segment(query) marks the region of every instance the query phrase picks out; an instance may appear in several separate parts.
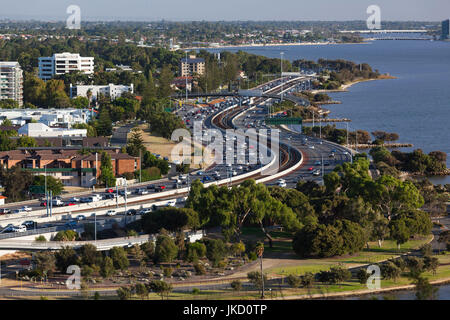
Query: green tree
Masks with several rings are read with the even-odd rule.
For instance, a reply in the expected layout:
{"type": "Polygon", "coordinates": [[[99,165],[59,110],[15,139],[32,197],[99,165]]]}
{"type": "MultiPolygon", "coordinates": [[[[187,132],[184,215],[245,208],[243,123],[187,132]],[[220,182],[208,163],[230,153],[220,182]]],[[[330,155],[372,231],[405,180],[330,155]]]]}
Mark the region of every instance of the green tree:
{"type": "Polygon", "coordinates": [[[102,277],[107,278],[113,275],[115,271],[113,260],[110,257],[106,256],[103,260],[101,264],[101,268],[100,273],[102,276],[102,277]]]}
{"type": "Polygon", "coordinates": [[[149,288],[154,292],[160,296],[162,300],[163,300],[165,296],[167,300],[168,298],[168,297],[173,288],[171,284],[164,281],[157,280],[153,280],[149,285],[149,288]]]}
{"type": "Polygon", "coordinates": [[[125,250],[123,247],[113,247],[109,252],[115,269],[125,270],[127,269],[129,265],[129,261],[125,250]]]}
{"type": "Polygon", "coordinates": [[[398,247],[400,250],[400,246],[408,241],[410,237],[410,232],[406,225],[404,219],[399,219],[392,222],[390,230],[391,236],[397,243],[398,247]]]}
{"type": "Polygon", "coordinates": [[[56,262],[56,266],[58,270],[62,273],[66,273],[67,269],[70,265],[78,265],[79,263],[79,258],[76,252],[73,248],[69,247],[63,247],[62,249],[58,250],[55,254],[56,262]]]}
{"type": "Polygon", "coordinates": [[[178,248],[175,243],[173,239],[168,236],[164,235],[161,235],[157,237],[156,244],[155,252],[154,256],[155,262],[159,263],[162,262],[171,262],[177,257],[178,253],[178,248]]]}
{"type": "Polygon", "coordinates": [[[113,168],[111,160],[111,156],[105,152],[103,152],[101,158],[101,168],[100,166],[101,173],[99,179],[102,184],[108,187],[114,187],[116,184],[116,179],[113,170],[113,168]]]}
{"type": "Polygon", "coordinates": [[[99,136],[111,136],[112,134],[112,123],[108,110],[104,109],[102,109],[99,115],[99,119],[96,126],[96,130],[99,136]]]}
{"type": "Polygon", "coordinates": [[[207,251],[206,252],[206,256],[208,260],[212,262],[213,266],[218,266],[219,262],[223,260],[225,257],[227,253],[227,249],[225,243],[220,239],[206,239],[205,242],[207,251]]]}
{"type": "Polygon", "coordinates": [[[37,186],[45,186],[45,181],[46,179],[47,187],[47,191],[49,192],[51,191],[54,196],[59,195],[61,194],[64,188],[64,186],[60,179],[52,177],[53,176],[47,176],[47,178],[43,175],[34,176],[34,178],[32,184],[32,185],[37,186]]]}

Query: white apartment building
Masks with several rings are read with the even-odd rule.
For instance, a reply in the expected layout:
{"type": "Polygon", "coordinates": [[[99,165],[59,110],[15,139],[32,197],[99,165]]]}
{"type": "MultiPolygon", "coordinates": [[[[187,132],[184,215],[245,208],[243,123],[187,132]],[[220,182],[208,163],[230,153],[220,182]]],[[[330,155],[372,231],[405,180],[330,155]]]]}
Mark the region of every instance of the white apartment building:
{"type": "Polygon", "coordinates": [[[8,118],[15,125],[22,126],[32,121],[33,120],[37,122],[42,123],[48,126],[65,126],[69,127],[74,124],[79,123],[87,123],[91,118],[93,116],[91,111],[87,109],[0,109],[0,122],[8,118]]]}
{"type": "Polygon", "coordinates": [[[75,54],[64,52],[65,53],[55,54],[51,57],[39,57],[39,78],[45,80],[49,80],[54,76],[69,73],[75,71],[79,71],[89,75],[94,73],[94,57],[82,57],[78,54],[75,54]]]}
{"type": "Polygon", "coordinates": [[[14,100],[18,102],[19,106],[23,106],[23,72],[18,62],[3,62],[3,60],[0,64],[0,100],[6,99],[10,99],[14,100]]]}
{"type": "Polygon", "coordinates": [[[42,123],[27,123],[27,124],[18,129],[18,133],[21,137],[23,135],[31,137],[87,137],[87,129],[77,129],[55,128],[51,128],[42,123]]]}
{"type": "Polygon", "coordinates": [[[134,87],[132,83],[130,86],[109,84],[107,85],[81,85],[73,86],[70,83],[70,98],[77,97],[81,96],[86,97],[89,90],[91,91],[93,100],[97,100],[98,93],[104,96],[109,96],[111,100],[115,99],[122,96],[124,92],[134,93],[134,87]]]}

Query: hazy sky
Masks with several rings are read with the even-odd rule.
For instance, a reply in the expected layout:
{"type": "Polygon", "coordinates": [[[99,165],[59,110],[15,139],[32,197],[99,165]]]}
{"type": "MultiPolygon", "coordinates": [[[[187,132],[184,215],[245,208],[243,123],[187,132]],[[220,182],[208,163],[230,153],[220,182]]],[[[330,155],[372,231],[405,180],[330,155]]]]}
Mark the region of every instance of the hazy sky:
{"type": "Polygon", "coordinates": [[[50,19],[65,20],[67,16],[66,9],[69,5],[74,4],[80,6],[82,19],[91,20],[95,19],[106,20],[118,19],[125,20],[142,20],[151,21],[164,19],[176,21],[191,20],[334,20],[367,20],[366,8],[370,5],[377,5],[381,7],[382,20],[405,20],[438,21],[450,17],[450,0],[269,0],[135,0],[0,0],[0,18],[50,19]]]}

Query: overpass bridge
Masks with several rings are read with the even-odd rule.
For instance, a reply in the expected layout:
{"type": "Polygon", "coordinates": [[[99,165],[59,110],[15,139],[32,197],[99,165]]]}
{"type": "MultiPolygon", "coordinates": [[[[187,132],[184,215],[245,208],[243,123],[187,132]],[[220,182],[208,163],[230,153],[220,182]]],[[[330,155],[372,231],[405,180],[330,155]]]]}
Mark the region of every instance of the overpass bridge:
{"type": "Polygon", "coordinates": [[[350,33],[352,34],[357,33],[364,34],[383,33],[387,33],[385,34],[392,33],[426,33],[430,30],[389,30],[375,29],[371,30],[367,29],[369,30],[341,30],[340,33],[350,33]]]}
{"type": "MultiPolygon", "coordinates": [[[[131,247],[137,244],[140,245],[150,241],[154,242],[157,238],[158,234],[146,234],[134,237],[127,237],[113,238],[101,240],[79,241],[52,241],[40,242],[33,239],[26,240],[14,239],[6,239],[0,241],[0,250],[23,250],[30,251],[49,250],[53,251],[62,249],[64,247],[70,247],[77,249],[87,244],[95,245],[98,251],[104,251],[112,249],[114,247],[131,247]]],[[[185,238],[190,242],[194,242],[202,238],[205,231],[199,230],[195,232],[185,232],[185,238]]]]}

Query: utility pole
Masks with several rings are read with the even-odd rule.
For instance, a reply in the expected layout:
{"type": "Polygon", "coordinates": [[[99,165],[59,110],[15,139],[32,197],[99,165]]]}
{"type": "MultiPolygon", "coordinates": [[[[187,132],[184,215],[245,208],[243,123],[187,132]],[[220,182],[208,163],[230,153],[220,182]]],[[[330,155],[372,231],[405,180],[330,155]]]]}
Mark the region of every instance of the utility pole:
{"type": "Polygon", "coordinates": [[[346,132],[346,144],[348,148],[349,145],[349,129],[348,122],[346,122],[347,129],[346,132]]]}
{"type": "Polygon", "coordinates": [[[118,203],[118,186],[116,183],[116,208],[117,210],[119,206],[118,203]]]}
{"type": "Polygon", "coordinates": [[[96,151],[95,156],[95,185],[99,184],[98,183],[97,179],[98,169],[98,154],[96,151]]]}
{"type": "Polygon", "coordinates": [[[283,88],[284,84],[283,73],[283,58],[284,52],[281,52],[281,62],[280,60],[281,66],[281,83],[282,81],[281,88],[281,103],[283,100],[283,88]]]}
{"type": "Polygon", "coordinates": [[[124,194],[125,204],[125,215],[127,212],[127,180],[125,180],[125,190],[124,194]]]}
{"type": "MultiPolygon", "coordinates": [[[[53,203],[52,205],[53,195],[52,190],[50,190],[50,217],[52,217],[52,211],[53,203]]],[[[48,202],[47,205],[48,207],[48,202]]]]}
{"type": "Polygon", "coordinates": [[[322,138],[321,135],[321,118],[319,114],[320,128],[320,140],[322,138]]]}
{"type": "Polygon", "coordinates": [[[262,243],[257,249],[257,253],[260,259],[260,268],[261,276],[262,286],[261,299],[263,299],[265,298],[264,293],[264,282],[263,265],[263,258],[264,246],[262,243]]]}
{"type": "MultiPolygon", "coordinates": [[[[186,84],[185,82],[186,86],[186,96],[185,103],[187,106],[188,96],[188,90],[187,86],[188,86],[187,74],[185,75],[186,79],[186,84]]],[[[186,52],[186,65],[188,60],[187,55],[187,50],[186,52]]]]}
{"type": "Polygon", "coordinates": [[[142,160],[141,155],[142,151],[140,148],[139,153],[139,180],[140,184],[142,181],[142,177],[141,166],[142,168],[141,164],[142,160]]]}
{"type": "Polygon", "coordinates": [[[97,229],[96,216],[96,212],[94,212],[94,233],[95,243],[97,239],[97,229]]]}
{"type": "Polygon", "coordinates": [[[49,217],[49,204],[47,188],[47,180],[46,165],[44,167],[45,171],[44,176],[45,174],[45,189],[46,205],[47,217],[49,217]]]}

